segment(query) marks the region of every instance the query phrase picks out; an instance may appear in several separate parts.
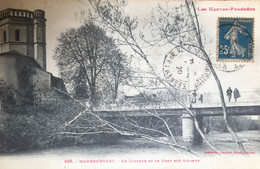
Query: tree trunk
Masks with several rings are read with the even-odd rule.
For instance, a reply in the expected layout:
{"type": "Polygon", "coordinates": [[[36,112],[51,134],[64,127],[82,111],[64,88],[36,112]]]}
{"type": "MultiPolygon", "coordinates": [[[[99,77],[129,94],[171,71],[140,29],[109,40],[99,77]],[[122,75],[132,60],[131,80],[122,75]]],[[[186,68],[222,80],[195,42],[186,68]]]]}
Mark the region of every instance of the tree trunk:
{"type": "Polygon", "coordinates": [[[232,135],[236,142],[238,147],[241,152],[245,153],[245,150],[243,146],[242,142],[237,135],[233,130],[228,121],[228,116],[226,108],[222,86],[219,79],[218,78],[218,77],[210,61],[209,62],[211,70],[212,73],[214,77],[218,87],[220,97],[221,101],[221,103],[223,111],[223,118],[226,126],[230,134],[232,135]]]}
{"type": "Polygon", "coordinates": [[[199,29],[200,29],[195,7],[193,2],[191,2],[195,16],[195,21],[196,19],[197,26],[196,26],[194,21],[190,10],[188,1],[186,0],[185,1],[186,5],[193,24],[194,28],[196,28],[196,34],[197,40],[202,51],[203,51],[206,58],[208,64],[210,68],[214,78],[217,84],[218,89],[220,98],[223,111],[223,118],[226,126],[230,134],[232,135],[236,142],[240,151],[244,153],[245,153],[245,151],[241,141],[234,131],[233,130],[228,121],[228,115],[226,110],[226,106],[224,98],[222,86],[220,81],[210,60],[209,57],[205,51],[202,44],[201,37],[199,29]]]}
{"type": "Polygon", "coordinates": [[[118,83],[116,83],[115,86],[115,90],[113,96],[113,101],[115,102],[116,99],[118,94],[118,83]]]}
{"type": "Polygon", "coordinates": [[[90,110],[93,111],[93,110],[96,106],[97,104],[96,91],[95,87],[91,86],[90,89],[90,110]]]}

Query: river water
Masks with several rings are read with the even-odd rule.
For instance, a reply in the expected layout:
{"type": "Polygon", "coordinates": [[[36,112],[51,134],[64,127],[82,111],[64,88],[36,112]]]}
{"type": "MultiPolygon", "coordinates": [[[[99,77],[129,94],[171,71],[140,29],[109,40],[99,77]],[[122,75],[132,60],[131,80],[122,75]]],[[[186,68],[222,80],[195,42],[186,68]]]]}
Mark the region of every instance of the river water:
{"type": "Polygon", "coordinates": [[[231,138],[228,133],[216,133],[208,135],[209,140],[222,152],[222,158],[213,153],[205,153],[213,151],[203,145],[194,149],[201,156],[199,157],[187,154],[180,154],[166,146],[159,145],[139,138],[137,139],[122,139],[112,144],[106,145],[93,145],[77,147],[70,147],[55,149],[27,152],[12,154],[4,154],[0,155],[0,169],[79,169],[101,169],[105,168],[118,169],[134,169],[139,168],[150,169],[187,168],[206,168],[215,169],[220,168],[251,169],[256,169],[260,168],[259,164],[260,154],[260,131],[250,131],[237,133],[240,136],[244,136],[243,139],[246,150],[252,153],[245,157],[236,153],[237,151],[235,146],[232,142],[231,138]]]}

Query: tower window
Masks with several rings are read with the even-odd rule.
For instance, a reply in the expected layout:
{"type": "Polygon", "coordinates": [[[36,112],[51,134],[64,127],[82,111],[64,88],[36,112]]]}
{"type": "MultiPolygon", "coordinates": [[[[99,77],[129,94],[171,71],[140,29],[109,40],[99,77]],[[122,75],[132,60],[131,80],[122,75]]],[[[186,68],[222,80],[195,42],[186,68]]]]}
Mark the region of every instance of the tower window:
{"type": "Polygon", "coordinates": [[[7,41],[6,32],[4,29],[3,34],[3,42],[6,42],[7,41]]]}
{"type": "Polygon", "coordinates": [[[20,31],[21,30],[17,29],[15,31],[15,41],[20,41],[20,31]]]}

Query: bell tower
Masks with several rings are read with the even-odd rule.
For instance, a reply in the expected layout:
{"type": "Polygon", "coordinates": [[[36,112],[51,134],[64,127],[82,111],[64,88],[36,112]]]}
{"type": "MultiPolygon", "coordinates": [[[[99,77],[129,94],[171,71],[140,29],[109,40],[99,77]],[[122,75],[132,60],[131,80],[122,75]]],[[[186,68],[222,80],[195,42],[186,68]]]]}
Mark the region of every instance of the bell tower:
{"type": "Polygon", "coordinates": [[[31,11],[16,9],[7,9],[0,12],[0,53],[12,51],[16,51],[24,55],[26,55],[32,58],[34,58],[34,42],[33,35],[34,17],[32,12],[31,11]]]}
{"type": "Polygon", "coordinates": [[[46,25],[45,12],[42,10],[36,10],[33,12],[27,10],[15,9],[7,9],[0,12],[0,53],[8,52],[12,51],[16,51],[22,54],[30,57],[35,59],[44,70],[46,70],[46,25]]]}
{"type": "Polygon", "coordinates": [[[46,25],[45,12],[42,10],[35,10],[34,13],[34,57],[35,59],[40,65],[45,71],[46,69],[46,25]]]}

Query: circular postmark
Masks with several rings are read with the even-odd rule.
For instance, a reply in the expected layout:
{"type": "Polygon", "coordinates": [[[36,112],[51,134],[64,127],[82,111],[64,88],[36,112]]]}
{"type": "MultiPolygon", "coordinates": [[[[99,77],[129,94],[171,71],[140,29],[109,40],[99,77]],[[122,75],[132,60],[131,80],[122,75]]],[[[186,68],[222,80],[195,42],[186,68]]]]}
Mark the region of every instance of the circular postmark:
{"type": "Polygon", "coordinates": [[[217,69],[222,71],[225,72],[234,72],[238,70],[239,70],[245,66],[246,65],[242,63],[232,62],[219,62],[214,58],[216,57],[211,55],[210,58],[211,61],[213,66],[217,69]]]}
{"type": "Polygon", "coordinates": [[[204,53],[197,47],[189,45],[182,45],[182,47],[176,47],[169,52],[165,57],[163,64],[163,71],[166,81],[177,90],[188,91],[196,90],[197,89],[207,81],[210,76],[211,73],[210,68],[204,58],[203,60],[204,53]]]}

